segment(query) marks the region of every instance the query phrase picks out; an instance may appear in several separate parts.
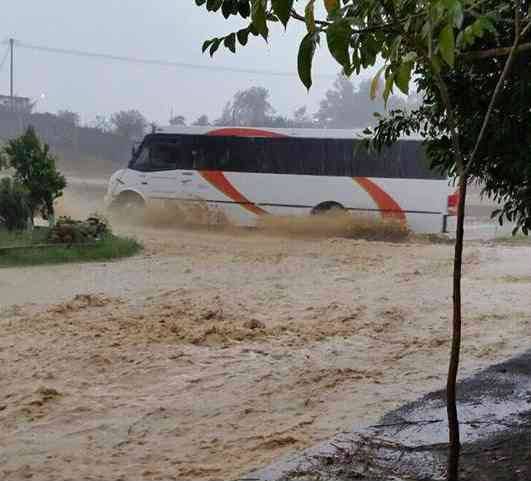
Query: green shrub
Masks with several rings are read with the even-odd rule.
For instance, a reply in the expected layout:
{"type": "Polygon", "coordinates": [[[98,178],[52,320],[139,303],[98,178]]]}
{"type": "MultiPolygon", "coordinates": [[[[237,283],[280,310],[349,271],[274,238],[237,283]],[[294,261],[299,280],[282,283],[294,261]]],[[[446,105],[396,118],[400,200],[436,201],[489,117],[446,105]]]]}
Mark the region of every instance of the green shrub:
{"type": "Polygon", "coordinates": [[[26,229],[31,215],[31,210],[29,206],[27,194],[23,187],[18,183],[9,178],[0,179],[0,227],[9,231],[22,230],[26,229]]]}
{"type": "Polygon", "coordinates": [[[94,242],[98,241],[111,234],[111,230],[106,220],[101,217],[94,215],[83,221],[74,220],[68,217],[61,217],[50,231],[49,236],[49,241],[54,243],[69,244],[78,244],[94,242]]]}
{"type": "Polygon", "coordinates": [[[33,127],[30,126],[20,137],[8,141],[3,148],[2,157],[9,167],[15,170],[14,179],[26,189],[27,193],[28,204],[32,214],[31,218],[40,213],[44,219],[48,219],[54,215],[54,200],[61,196],[66,185],[66,180],[56,169],[56,159],[50,152],[48,145],[42,143],[33,127]]]}

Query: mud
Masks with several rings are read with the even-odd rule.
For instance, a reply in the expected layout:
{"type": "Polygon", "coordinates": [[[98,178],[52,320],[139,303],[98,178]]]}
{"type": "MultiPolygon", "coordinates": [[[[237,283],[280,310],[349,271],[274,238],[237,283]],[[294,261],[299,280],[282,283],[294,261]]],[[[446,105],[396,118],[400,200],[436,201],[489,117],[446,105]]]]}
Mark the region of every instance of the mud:
{"type": "MultiPolygon", "coordinates": [[[[408,242],[393,243],[333,238],[297,239],[264,235],[257,232],[120,226],[119,232],[139,237],[145,244],[144,254],[122,262],[1,270],[0,279],[0,479],[200,480],[234,479],[283,455],[317,444],[356,425],[376,422],[385,412],[443,385],[447,366],[450,302],[451,245],[408,242]]],[[[464,275],[465,309],[463,369],[464,375],[528,348],[531,266],[521,260],[529,257],[529,247],[471,243],[466,247],[464,275]]]]}

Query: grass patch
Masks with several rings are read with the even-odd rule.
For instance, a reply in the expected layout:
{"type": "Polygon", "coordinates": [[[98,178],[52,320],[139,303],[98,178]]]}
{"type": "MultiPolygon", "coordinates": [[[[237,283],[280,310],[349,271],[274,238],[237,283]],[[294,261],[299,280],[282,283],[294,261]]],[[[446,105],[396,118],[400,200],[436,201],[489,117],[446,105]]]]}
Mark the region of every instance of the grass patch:
{"type": "Polygon", "coordinates": [[[30,266],[69,263],[107,261],[132,256],[140,251],[142,247],[140,243],[134,239],[115,236],[110,234],[106,236],[101,240],[90,244],[69,246],[62,244],[41,246],[47,240],[47,229],[36,229],[32,232],[20,233],[12,233],[0,232],[0,267],[30,266]],[[11,249],[1,249],[6,247],[11,249]]]}
{"type": "Polygon", "coordinates": [[[31,232],[27,231],[19,232],[11,232],[0,229],[0,248],[4,247],[27,246],[40,243],[46,243],[49,231],[48,228],[35,227],[31,232]]]}

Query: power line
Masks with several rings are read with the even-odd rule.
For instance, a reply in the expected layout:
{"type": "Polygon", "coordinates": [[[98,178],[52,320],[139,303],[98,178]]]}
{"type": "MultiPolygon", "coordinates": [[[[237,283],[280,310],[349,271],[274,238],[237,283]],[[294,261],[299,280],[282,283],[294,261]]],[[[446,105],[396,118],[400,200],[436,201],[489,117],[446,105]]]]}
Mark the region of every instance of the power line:
{"type": "MultiPolygon", "coordinates": [[[[247,69],[215,65],[203,65],[163,60],[138,58],[111,54],[91,52],[72,49],[58,48],[39,45],[16,41],[15,45],[19,48],[56,54],[107,60],[126,63],[130,63],[173,68],[180,68],[193,70],[214,71],[267,76],[290,77],[297,77],[298,73],[286,71],[279,71],[256,69],[247,69]]],[[[338,74],[320,74],[315,77],[331,78],[335,78],[338,74]]]]}

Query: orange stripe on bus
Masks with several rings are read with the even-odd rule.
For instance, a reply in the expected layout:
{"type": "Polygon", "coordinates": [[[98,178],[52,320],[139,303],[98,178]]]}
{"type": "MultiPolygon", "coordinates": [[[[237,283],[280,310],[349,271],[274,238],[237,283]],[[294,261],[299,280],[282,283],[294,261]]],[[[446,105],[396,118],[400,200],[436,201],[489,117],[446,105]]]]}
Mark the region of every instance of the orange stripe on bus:
{"type": "Polygon", "coordinates": [[[275,132],[260,129],[246,128],[235,128],[232,127],[228,128],[221,128],[213,130],[207,133],[207,135],[212,136],[229,136],[246,137],[269,138],[281,138],[288,137],[287,135],[275,132]]]}
{"type": "Polygon", "coordinates": [[[356,177],[352,179],[363,188],[370,196],[377,205],[380,210],[383,218],[391,218],[406,222],[406,215],[398,203],[386,192],[374,182],[365,177],[356,177]]]}
{"type": "Polygon", "coordinates": [[[214,187],[220,191],[236,203],[247,210],[257,215],[263,215],[268,213],[250,201],[235,188],[225,176],[223,172],[219,171],[199,171],[201,176],[214,187]]]}

